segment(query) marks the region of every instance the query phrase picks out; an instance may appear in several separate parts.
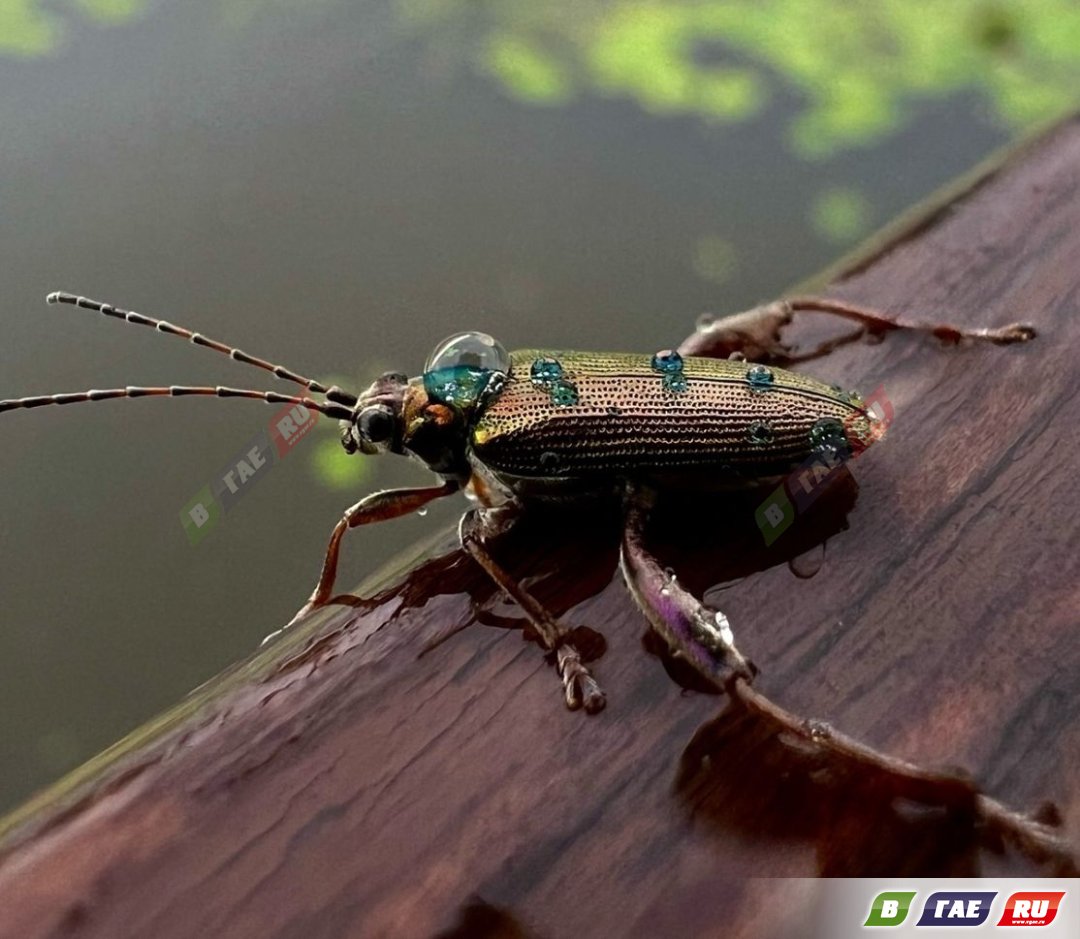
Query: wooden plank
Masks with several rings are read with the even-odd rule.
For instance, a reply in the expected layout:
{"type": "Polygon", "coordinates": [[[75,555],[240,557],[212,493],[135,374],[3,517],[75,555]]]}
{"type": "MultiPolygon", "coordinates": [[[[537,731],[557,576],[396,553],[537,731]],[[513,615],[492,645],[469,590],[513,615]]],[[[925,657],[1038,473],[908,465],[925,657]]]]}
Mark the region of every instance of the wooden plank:
{"type": "MultiPolygon", "coordinates": [[[[681,689],[643,639],[644,623],[616,576],[618,521],[603,512],[546,518],[513,533],[497,551],[566,621],[603,631],[609,647],[594,669],[610,697],[607,711],[593,718],[563,710],[554,671],[521,635],[519,614],[444,537],[415,570],[384,574],[373,603],[322,613],[10,818],[0,845],[0,936],[305,936],[712,936],[782,936],[800,921],[812,896],[780,906],[759,877],[878,874],[966,875],[1035,873],[1021,856],[987,852],[964,819],[904,811],[849,777],[808,772],[809,761],[746,717],[717,718],[720,698],[681,689]]],[[[1072,357],[1080,336],[1080,119],[1060,126],[828,286],[828,293],[885,309],[979,325],[1031,320],[1042,336],[1028,347],[940,349],[913,336],[845,348],[809,369],[822,378],[869,391],[882,383],[897,412],[890,436],[851,467],[857,483],[822,501],[770,550],[763,546],[752,516],[761,493],[699,506],[668,506],[654,544],[685,581],[723,607],[762,672],[758,685],[787,707],[828,721],[890,753],[924,763],[960,766],[995,796],[1020,808],[1056,802],[1072,842],[1080,842],[1080,643],[1080,555],[1073,470],[1080,440],[1079,369],[1072,357]],[[816,577],[795,577],[817,566],[816,544],[828,535],[827,554],[816,577]]]]}

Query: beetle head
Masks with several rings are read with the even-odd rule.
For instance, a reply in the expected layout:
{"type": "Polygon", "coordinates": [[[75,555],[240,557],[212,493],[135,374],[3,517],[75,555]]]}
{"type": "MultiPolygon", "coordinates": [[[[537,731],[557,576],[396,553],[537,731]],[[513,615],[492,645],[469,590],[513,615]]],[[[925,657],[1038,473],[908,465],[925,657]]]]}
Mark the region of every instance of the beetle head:
{"type": "MultiPolygon", "coordinates": [[[[402,453],[404,435],[404,400],[409,387],[409,377],[400,372],[387,372],[380,376],[355,401],[352,418],[339,421],[342,447],[349,453],[375,454],[384,451],[402,453]]],[[[334,387],[328,392],[327,397],[331,400],[347,394],[334,387]]]]}
{"type": "Polygon", "coordinates": [[[350,419],[341,421],[341,442],[347,452],[371,454],[381,452],[413,455],[442,476],[467,478],[470,472],[467,456],[469,428],[486,401],[501,388],[510,366],[510,356],[499,343],[487,334],[471,332],[453,336],[438,345],[428,359],[423,374],[413,379],[399,372],[384,373],[358,398],[333,387],[327,394],[328,399],[354,408],[350,419]]]}

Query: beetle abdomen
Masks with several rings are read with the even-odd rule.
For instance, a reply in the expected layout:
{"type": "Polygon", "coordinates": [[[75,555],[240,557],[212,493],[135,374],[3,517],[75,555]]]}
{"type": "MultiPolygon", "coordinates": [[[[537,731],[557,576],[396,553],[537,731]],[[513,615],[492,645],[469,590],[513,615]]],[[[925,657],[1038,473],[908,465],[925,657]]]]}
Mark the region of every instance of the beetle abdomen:
{"type": "Polygon", "coordinates": [[[473,428],[471,444],[475,457],[495,472],[517,477],[582,478],[715,469],[734,477],[770,475],[796,465],[823,447],[862,449],[874,434],[870,421],[857,396],[796,373],[745,362],[690,357],[683,360],[677,353],[639,354],[561,352],[528,350],[513,352],[511,370],[503,388],[486,405],[473,428]]]}

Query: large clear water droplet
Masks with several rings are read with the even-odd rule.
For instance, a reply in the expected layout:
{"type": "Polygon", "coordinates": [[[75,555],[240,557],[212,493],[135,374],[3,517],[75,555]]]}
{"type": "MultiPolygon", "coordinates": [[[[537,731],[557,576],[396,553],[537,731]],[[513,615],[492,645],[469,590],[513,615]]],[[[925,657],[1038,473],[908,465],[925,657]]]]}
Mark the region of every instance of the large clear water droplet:
{"type": "Polygon", "coordinates": [[[477,332],[465,332],[450,337],[437,345],[426,361],[424,372],[450,367],[465,367],[489,371],[508,372],[510,365],[510,356],[504,346],[488,334],[477,332]]]}
{"type": "Polygon", "coordinates": [[[472,407],[477,404],[495,376],[504,376],[510,369],[510,356],[506,349],[491,336],[477,331],[454,335],[439,344],[428,358],[423,375],[425,390],[433,400],[464,408],[472,407]]]}

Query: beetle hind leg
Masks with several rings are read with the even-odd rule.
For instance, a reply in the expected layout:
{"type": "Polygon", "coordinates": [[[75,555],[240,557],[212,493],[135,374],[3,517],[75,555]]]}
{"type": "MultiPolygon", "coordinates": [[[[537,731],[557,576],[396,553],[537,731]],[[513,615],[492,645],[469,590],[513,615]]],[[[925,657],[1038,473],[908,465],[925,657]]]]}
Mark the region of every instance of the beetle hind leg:
{"type": "Polygon", "coordinates": [[[604,708],[606,701],[604,693],[584,662],[582,655],[572,640],[571,632],[553,616],[492,557],[484,541],[509,525],[503,509],[474,509],[465,514],[458,529],[461,545],[503,591],[522,609],[546,650],[555,653],[556,668],[563,683],[565,704],[572,710],[583,708],[588,714],[596,713],[604,708]]]}
{"type": "Polygon", "coordinates": [[[632,595],[654,629],[666,643],[669,649],[685,660],[701,675],[716,686],[729,689],[735,680],[752,681],[758,669],[737,649],[731,628],[724,613],[710,610],[680,585],[645,547],[644,536],[652,495],[645,490],[631,486],[628,495],[621,558],[623,576],[632,595]]]}
{"type": "Polygon", "coordinates": [[[879,337],[890,331],[904,331],[928,334],[946,343],[955,344],[964,340],[987,341],[1000,345],[1028,342],[1038,334],[1032,325],[1017,322],[1001,327],[968,328],[948,323],[910,320],[852,303],[826,298],[803,296],[778,300],[747,311],[716,319],[703,318],[694,333],[679,346],[680,354],[722,358],[737,356],[754,361],[769,361],[788,364],[812,360],[866,336],[879,337]],[[809,350],[796,352],[781,339],[780,332],[800,313],[824,314],[855,322],[856,328],[838,337],[824,341],[809,350]]]}

